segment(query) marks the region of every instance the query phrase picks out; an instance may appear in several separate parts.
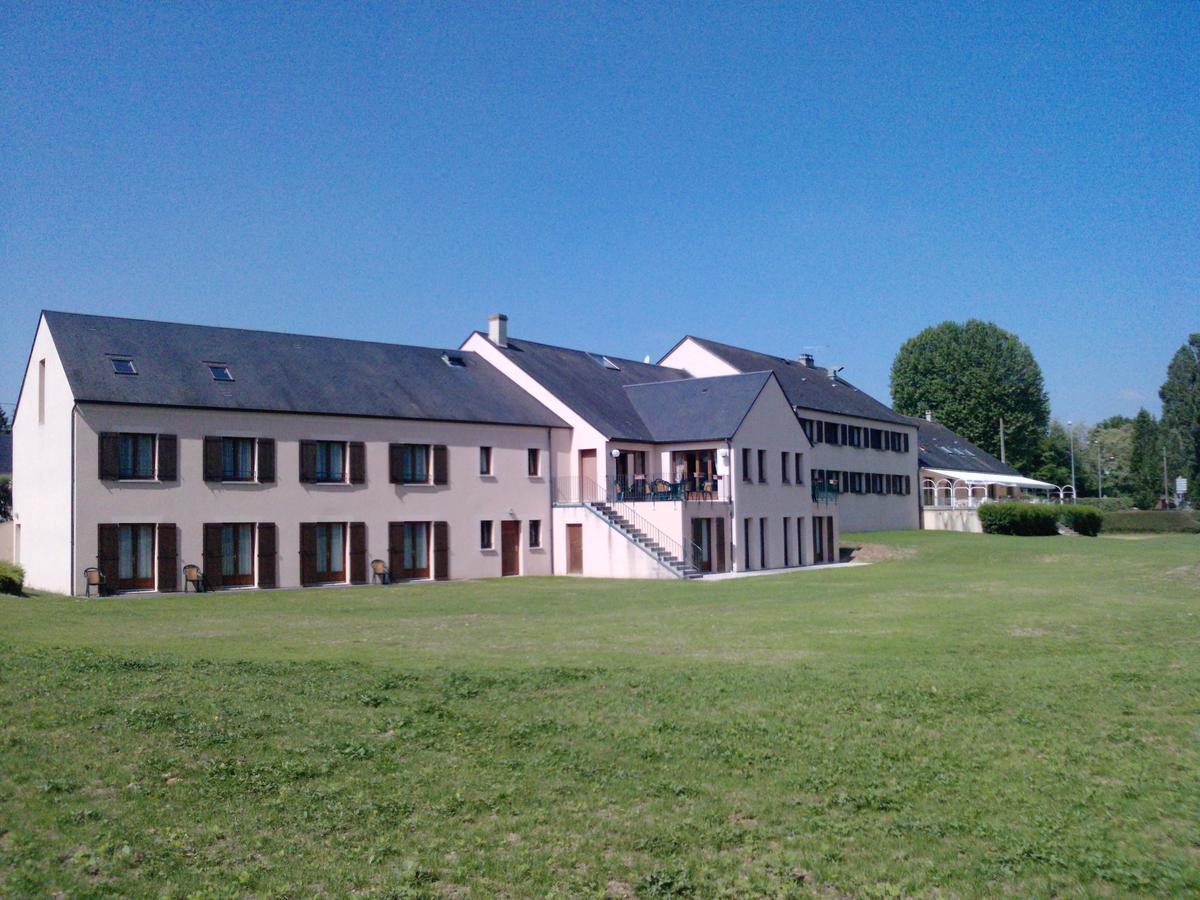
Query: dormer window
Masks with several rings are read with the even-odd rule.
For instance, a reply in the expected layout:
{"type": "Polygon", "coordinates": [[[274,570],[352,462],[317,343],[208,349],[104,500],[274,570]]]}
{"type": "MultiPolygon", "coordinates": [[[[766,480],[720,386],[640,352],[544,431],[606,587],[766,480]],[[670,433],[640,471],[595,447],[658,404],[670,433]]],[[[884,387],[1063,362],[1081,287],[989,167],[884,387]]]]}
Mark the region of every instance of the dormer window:
{"type": "Polygon", "coordinates": [[[465,360],[463,356],[457,354],[443,353],[441,358],[445,363],[448,366],[452,368],[465,368],[465,360]]]}
{"type": "Polygon", "coordinates": [[[611,360],[605,356],[597,354],[587,354],[599,365],[610,370],[619,371],[619,367],[611,360]]]}
{"type": "Polygon", "coordinates": [[[221,364],[213,364],[211,363],[207,365],[214,380],[220,382],[233,382],[234,379],[227,365],[221,364]]]}
{"type": "Polygon", "coordinates": [[[137,375],[138,373],[132,359],[127,357],[111,357],[110,360],[115,374],[126,375],[137,375]]]}

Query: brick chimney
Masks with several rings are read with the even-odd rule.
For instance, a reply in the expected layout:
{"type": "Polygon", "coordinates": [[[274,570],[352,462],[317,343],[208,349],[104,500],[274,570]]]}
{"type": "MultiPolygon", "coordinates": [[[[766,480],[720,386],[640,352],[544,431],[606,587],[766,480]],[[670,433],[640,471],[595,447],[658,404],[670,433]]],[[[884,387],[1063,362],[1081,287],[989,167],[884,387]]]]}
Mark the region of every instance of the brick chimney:
{"type": "Polygon", "coordinates": [[[499,313],[489,315],[488,324],[488,338],[492,343],[498,347],[504,348],[508,347],[507,326],[508,319],[505,314],[499,313]]]}
{"type": "Polygon", "coordinates": [[[797,361],[800,365],[809,368],[814,368],[814,357],[810,354],[802,354],[798,357],[797,361]]]}

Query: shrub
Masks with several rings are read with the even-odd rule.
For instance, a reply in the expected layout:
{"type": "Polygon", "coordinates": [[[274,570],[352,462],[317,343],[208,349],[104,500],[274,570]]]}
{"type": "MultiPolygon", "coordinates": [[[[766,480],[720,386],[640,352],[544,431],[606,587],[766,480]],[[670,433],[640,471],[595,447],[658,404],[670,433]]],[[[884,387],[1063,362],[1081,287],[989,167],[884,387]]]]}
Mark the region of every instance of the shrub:
{"type": "Polygon", "coordinates": [[[980,506],[978,511],[984,533],[1029,536],[1057,535],[1058,516],[1056,507],[1046,505],[1006,502],[986,503],[980,506]]]}
{"type": "Polygon", "coordinates": [[[1099,509],[1106,512],[1126,510],[1132,509],[1134,505],[1132,499],[1127,497],[1106,497],[1102,498],[1086,497],[1077,498],[1076,505],[1084,505],[1099,509]]]}
{"type": "Polygon", "coordinates": [[[25,574],[23,568],[12,563],[0,561],[0,593],[21,595],[23,591],[23,583],[25,574]]]}
{"type": "Polygon", "coordinates": [[[1066,505],[1061,508],[1060,521],[1067,527],[1084,536],[1097,536],[1103,526],[1105,514],[1098,509],[1081,505],[1066,505]]]}
{"type": "Polygon", "coordinates": [[[1184,510],[1169,510],[1152,511],[1128,511],[1111,513],[1106,516],[1105,523],[1106,530],[1110,532],[1137,533],[1200,533],[1200,514],[1194,511],[1184,510]]]}

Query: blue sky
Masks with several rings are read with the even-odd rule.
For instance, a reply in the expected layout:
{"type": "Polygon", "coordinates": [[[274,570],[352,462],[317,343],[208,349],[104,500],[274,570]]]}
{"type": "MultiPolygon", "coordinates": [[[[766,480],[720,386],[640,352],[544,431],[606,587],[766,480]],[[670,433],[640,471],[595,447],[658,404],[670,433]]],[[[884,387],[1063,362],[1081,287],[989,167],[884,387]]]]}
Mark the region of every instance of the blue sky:
{"type": "Polygon", "coordinates": [[[41,307],[454,347],[493,310],[509,313],[513,335],[635,357],[658,356],[687,332],[791,356],[807,351],[885,400],[891,362],[902,340],[943,319],[989,318],[1025,339],[1042,365],[1056,416],[1091,421],[1157,403],[1169,356],[1200,323],[1200,4],[784,5],[469,4],[455,5],[9,5],[0,28],[0,305],[0,401],[14,402],[41,307]]]}

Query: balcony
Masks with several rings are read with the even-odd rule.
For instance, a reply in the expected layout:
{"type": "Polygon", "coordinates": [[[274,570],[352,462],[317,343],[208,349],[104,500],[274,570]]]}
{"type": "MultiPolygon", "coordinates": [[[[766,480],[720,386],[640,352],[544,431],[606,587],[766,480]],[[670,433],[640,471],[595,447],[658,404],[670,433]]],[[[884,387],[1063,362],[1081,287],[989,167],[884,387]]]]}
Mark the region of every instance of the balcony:
{"type": "Polygon", "coordinates": [[[728,490],[725,486],[725,480],[718,477],[712,479],[690,478],[674,481],[659,477],[639,476],[613,478],[608,484],[601,486],[587,478],[561,477],[553,480],[551,501],[557,504],[569,504],[603,502],[618,503],[661,502],[724,502],[728,500],[728,490]]]}

